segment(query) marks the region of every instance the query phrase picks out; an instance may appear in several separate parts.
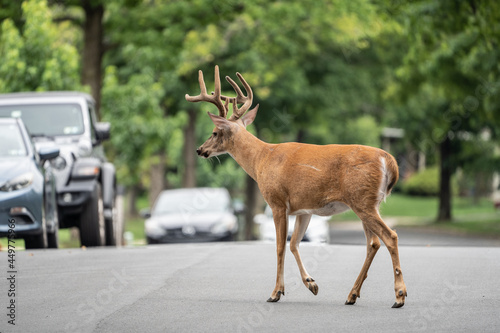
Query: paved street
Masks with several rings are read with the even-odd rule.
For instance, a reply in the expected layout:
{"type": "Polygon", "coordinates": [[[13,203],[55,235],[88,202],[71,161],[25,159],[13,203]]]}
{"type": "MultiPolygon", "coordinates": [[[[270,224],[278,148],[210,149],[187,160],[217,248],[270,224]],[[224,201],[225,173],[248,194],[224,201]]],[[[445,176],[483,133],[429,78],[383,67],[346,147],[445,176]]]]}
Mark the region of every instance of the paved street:
{"type": "MultiPolygon", "coordinates": [[[[170,245],[112,249],[108,248],[88,249],[21,251],[17,253],[15,328],[7,323],[9,280],[1,279],[0,305],[5,313],[0,318],[0,332],[251,332],[305,332],[367,331],[374,332],[404,331],[499,332],[500,291],[497,282],[500,275],[500,247],[400,246],[400,253],[408,294],[406,305],[400,309],[390,308],[394,301],[393,278],[390,258],[385,248],[381,248],[373,264],[356,305],[347,307],[344,302],[361,267],[365,254],[365,245],[302,245],[301,250],[304,263],[319,285],[319,294],[315,297],[302,285],[294,259],[288,249],[285,272],[286,294],[279,303],[265,303],[274,286],[275,274],[275,248],[273,244],[245,243],[170,245]]],[[[0,259],[3,275],[7,275],[7,253],[1,252],[0,259]]]]}

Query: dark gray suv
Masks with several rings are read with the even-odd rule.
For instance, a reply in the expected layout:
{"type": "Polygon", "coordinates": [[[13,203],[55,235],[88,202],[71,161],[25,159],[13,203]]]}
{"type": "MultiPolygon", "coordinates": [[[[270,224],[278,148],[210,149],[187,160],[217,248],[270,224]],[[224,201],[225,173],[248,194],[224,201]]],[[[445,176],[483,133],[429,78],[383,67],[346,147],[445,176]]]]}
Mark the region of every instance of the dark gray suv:
{"type": "Polygon", "coordinates": [[[121,241],[121,235],[117,235],[117,230],[122,230],[121,226],[117,226],[116,197],[116,179],[114,166],[106,160],[101,143],[110,137],[110,124],[97,122],[94,109],[95,103],[91,95],[75,92],[44,92],[40,93],[22,93],[0,94],[0,117],[22,118],[37,148],[56,147],[60,150],[60,156],[51,161],[56,179],[57,202],[60,228],[79,227],[81,245],[88,246],[115,245],[121,241]]]}

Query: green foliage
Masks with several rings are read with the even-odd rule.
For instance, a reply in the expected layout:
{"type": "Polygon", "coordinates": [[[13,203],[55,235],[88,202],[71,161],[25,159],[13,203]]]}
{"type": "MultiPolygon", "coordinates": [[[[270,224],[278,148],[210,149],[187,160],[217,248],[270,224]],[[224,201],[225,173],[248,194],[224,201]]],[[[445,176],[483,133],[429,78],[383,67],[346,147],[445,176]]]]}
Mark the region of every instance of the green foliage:
{"type": "Polygon", "coordinates": [[[65,29],[68,23],[64,23],[58,26],[52,22],[52,15],[45,0],[30,0],[24,2],[22,6],[22,17],[25,23],[21,34],[11,19],[4,20],[1,26],[0,51],[0,92],[31,91],[62,90],[82,90],[79,81],[79,58],[77,50],[73,45],[61,39],[59,29],[65,29]]]}
{"type": "MultiPolygon", "coordinates": [[[[133,185],[139,183],[141,174],[147,174],[149,158],[160,151],[166,149],[177,129],[183,126],[183,117],[166,117],[160,105],[163,92],[161,85],[151,76],[147,74],[135,74],[125,83],[119,83],[114,66],[109,66],[106,71],[102,99],[102,107],[104,111],[104,120],[113,122],[110,152],[118,168],[118,177],[124,185],[133,185]]],[[[179,151],[180,147],[173,147],[173,151],[179,151]]]]}
{"type": "Polygon", "coordinates": [[[351,119],[350,118],[337,134],[339,136],[335,143],[348,144],[360,144],[377,147],[380,145],[380,141],[381,129],[377,123],[373,116],[366,115],[358,118],[351,119]]]}
{"type": "MultiPolygon", "coordinates": [[[[438,195],[440,190],[439,185],[440,178],[439,173],[439,168],[435,166],[436,167],[429,167],[424,170],[419,172],[412,175],[407,179],[403,181],[402,186],[402,192],[409,195],[426,196],[434,196],[438,195]]],[[[458,192],[458,184],[454,176],[452,179],[452,193],[457,194],[458,192]]]]}
{"type": "Polygon", "coordinates": [[[407,179],[403,182],[402,189],[403,193],[411,195],[428,196],[436,196],[439,192],[439,169],[436,167],[432,167],[424,170],[420,172],[414,174],[407,179]]]}
{"type": "Polygon", "coordinates": [[[500,28],[500,9],[498,1],[465,2],[419,0],[407,5],[399,18],[404,28],[400,37],[407,40],[408,50],[403,54],[401,66],[396,70],[395,81],[387,85],[386,96],[400,101],[404,111],[397,114],[398,121],[404,126],[407,134],[419,148],[440,143],[448,136],[465,131],[475,135],[487,127],[495,136],[500,129],[494,115],[500,106],[500,69],[498,65],[500,58],[500,52],[493,45],[498,44],[500,28]]]}

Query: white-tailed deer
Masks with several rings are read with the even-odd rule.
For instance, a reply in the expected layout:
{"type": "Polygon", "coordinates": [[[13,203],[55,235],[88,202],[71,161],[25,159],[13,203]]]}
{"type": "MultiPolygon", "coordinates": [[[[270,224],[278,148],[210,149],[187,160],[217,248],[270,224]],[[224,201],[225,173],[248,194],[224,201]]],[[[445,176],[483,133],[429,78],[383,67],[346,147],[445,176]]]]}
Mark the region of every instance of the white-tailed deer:
{"type": "Polygon", "coordinates": [[[318,292],[318,286],[315,281],[307,272],[302,262],[298,249],[313,214],[328,216],[336,214],[352,209],[362,221],[367,241],[367,253],[365,261],[345,304],[354,304],[360,295],[360,291],[371,263],[380,245],[380,239],[384,242],[391,255],[394,273],[396,301],[393,308],[403,307],[407,294],[399,259],[397,234],[386,225],[379,214],[379,204],[389,195],[399,176],[397,163],[391,155],[380,149],[359,145],[318,145],[295,143],[269,144],[260,140],[245,129],[255,118],[259,105],[248,111],[252,104],[253,94],[250,87],[241,75],[236,73],[247,93],[246,97],[237,85],[229,76],[225,77],[237,93],[236,97],[222,96],[218,66],[215,66],[215,88],[212,94],[207,93],[202,71],[199,71],[199,82],[201,93],[197,96],[185,96],[187,101],[194,102],[206,101],[215,104],[219,111],[219,116],[208,113],[216,127],[207,141],[196,150],[199,156],[207,158],[227,153],[257,182],[262,195],[273,211],[273,216],[276,229],[277,253],[277,275],[276,284],[268,301],[277,302],[285,294],[284,279],[284,260],[288,229],[288,215],[297,215],[295,227],[290,243],[290,248],[297,262],[303,283],[315,296],[318,292]],[[227,120],[228,104],[233,104],[233,113],[227,120]]]}

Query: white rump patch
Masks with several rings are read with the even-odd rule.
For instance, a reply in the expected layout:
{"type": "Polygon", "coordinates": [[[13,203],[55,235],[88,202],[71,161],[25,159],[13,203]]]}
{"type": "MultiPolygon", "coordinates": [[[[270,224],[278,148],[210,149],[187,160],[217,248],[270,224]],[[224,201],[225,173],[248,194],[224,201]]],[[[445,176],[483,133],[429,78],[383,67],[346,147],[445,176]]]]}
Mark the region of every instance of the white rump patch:
{"type": "Polygon", "coordinates": [[[387,169],[386,163],[386,159],[383,157],[380,158],[381,164],[381,174],[382,172],[381,183],[379,189],[378,199],[378,203],[377,207],[383,200],[385,202],[387,195],[387,190],[390,174],[388,170],[387,169]]]}

